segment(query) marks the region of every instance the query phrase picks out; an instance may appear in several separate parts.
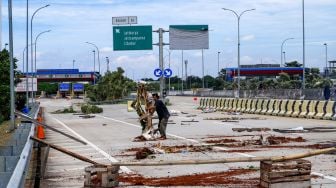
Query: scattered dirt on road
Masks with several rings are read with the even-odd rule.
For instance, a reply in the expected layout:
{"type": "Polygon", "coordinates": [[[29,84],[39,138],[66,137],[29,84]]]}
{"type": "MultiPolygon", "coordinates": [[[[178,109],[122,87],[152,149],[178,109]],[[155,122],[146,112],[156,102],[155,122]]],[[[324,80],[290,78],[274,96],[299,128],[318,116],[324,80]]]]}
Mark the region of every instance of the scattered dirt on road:
{"type": "Polygon", "coordinates": [[[237,140],[224,138],[224,139],[209,140],[206,141],[206,143],[219,144],[227,143],[240,142],[237,140]]]}
{"type": "Polygon", "coordinates": [[[131,186],[141,185],[150,186],[196,186],[194,185],[201,186],[209,186],[224,185],[228,187],[258,187],[259,182],[259,178],[246,179],[242,179],[235,176],[251,174],[257,171],[253,169],[235,169],[224,172],[215,172],[199,174],[186,175],[174,177],[153,178],[145,177],[139,175],[128,175],[124,174],[119,176],[119,181],[131,186]]]}
{"type": "Polygon", "coordinates": [[[305,142],[306,140],[301,137],[292,138],[290,137],[283,137],[269,136],[268,138],[267,136],[267,141],[268,141],[270,145],[276,145],[284,143],[297,142],[305,142]]]}

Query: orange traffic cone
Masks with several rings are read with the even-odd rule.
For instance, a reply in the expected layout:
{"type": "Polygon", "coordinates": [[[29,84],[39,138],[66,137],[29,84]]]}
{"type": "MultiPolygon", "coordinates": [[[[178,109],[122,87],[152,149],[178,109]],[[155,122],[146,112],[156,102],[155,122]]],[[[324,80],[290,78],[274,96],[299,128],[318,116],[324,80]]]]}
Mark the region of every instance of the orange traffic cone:
{"type": "MultiPolygon", "coordinates": [[[[37,127],[37,138],[41,139],[45,139],[45,134],[43,126],[39,125],[37,127]]],[[[42,121],[43,121],[41,116],[40,115],[37,119],[38,122],[42,123],[42,121]]]]}

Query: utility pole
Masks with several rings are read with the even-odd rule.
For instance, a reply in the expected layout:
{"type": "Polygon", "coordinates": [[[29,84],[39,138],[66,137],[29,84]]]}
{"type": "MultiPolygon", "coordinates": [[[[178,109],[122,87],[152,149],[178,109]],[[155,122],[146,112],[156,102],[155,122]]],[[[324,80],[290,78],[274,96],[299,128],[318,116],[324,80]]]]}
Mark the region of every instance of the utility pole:
{"type": "Polygon", "coordinates": [[[185,69],[186,83],[186,90],[188,88],[187,85],[188,84],[187,80],[188,76],[187,78],[188,74],[187,76],[187,70],[188,60],[185,60],[185,69]]]}
{"type": "Polygon", "coordinates": [[[204,90],[205,86],[205,82],[204,75],[205,77],[204,72],[204,49],[202,49],[202,86],[204,90]]]}
{"type": "Polygon", "coordinates": [[[93,61],[94,63],[94,72],[93,70],[94,73],[93,75],[94,79],[93,77],[94,81],[94,86],[95,84],[95,80],[96,76],[95,73],[96,75],[95,64],[95,50],[92,51],[94,55],[93,61]]]}
{"type": "Polygon", "coordinates": [[[107,72],[110,72],[109,65],[109,59],[110,58],[106,57],[107,68],[107,72]]]}
{"type": "Polygon", "coordinates": [[[303,28],[302,26],[303,30],[303,65],[302,86],[303,92],[304,94],[305,86],[305,9],[304,0],[302,0],[302,20],[303,18],[302,24],[303,28]]]}
{"type": "MultiPolygon", "coordinates": [[[[163,34],[164,32],[168,32],[161,28],[160,28],[157,30],[153,32],[157,32],[159,35],[159,43],[154,45],[158,45],[159,47],[159,67],[163,72],[164,68],[163,53],[163,46],[166,45],[168,45],[163,42],[163,34]]],[[[164,76],[161,76],[160,79],[160,96],[163,97],[163,92],[165,85],[165,80],[164,76]]]]}
{"type": "Polygon", "coordinates": [[[182,57],[182,61],[181,59],[182,64],[181,68],[182,66],[181,73],[181,90],[182,94],[181,92],[182,96],[184,91],[183,82],[183,77],[184,71],[183,73],[183,68],[184,64],[183,66],[184,62],[184,53],[182,49],[182,55],[181,53],[182,57]]]}
{"type": "Polygon", "coordinates": [[[219,63],[220,65],[220,58],[219,60],[220,56],[220,52],[218,52],[218,77],[220,77],[220,68],[219,63]]]}
{"type": "Polygon", "coordinates": [[[325,56],[326,60],[324,61],[326,61],[325,76],[327,79],[329,75],[328,72],[329,74],[328,63],[328,44],[326,43],[324,44],[325,48],[325,56]]]}
{"type": "Polygon", "coordinates": [[[12,14],[12,0],[8,0],[8,12],[9,30],[9,46],[10,64],[10,122],[9,131],[13,131],[15,128],[15,118],[14,113],[15,107],[15,103],[14,84],[14,67],[13,48],[13,33],[12,14]]]}

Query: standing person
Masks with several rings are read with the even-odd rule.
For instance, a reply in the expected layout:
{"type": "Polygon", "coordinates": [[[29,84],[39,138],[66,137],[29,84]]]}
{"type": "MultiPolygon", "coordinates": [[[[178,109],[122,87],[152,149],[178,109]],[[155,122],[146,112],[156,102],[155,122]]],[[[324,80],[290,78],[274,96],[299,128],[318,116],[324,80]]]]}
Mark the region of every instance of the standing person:
{"type": "Polygon", "coordinates": [[[169,117],[170,117],[170,114],[165,104],[160,100],[158,95],[157,93],[153,93],[152,95],[155,102],[154,107],[158,115],[159,120],[159,124],[158,126],[161,137],[158,139],[165,140],[166,138],[166,129],[169,117]]]}
{"type": "Polygon", "coordinates": [[[324,96],[325,100],[329,100],[330,99],[330,95],[331,91],[330,90],[330,86],[328,85],[326,85],[324,89],[324,96]]]}

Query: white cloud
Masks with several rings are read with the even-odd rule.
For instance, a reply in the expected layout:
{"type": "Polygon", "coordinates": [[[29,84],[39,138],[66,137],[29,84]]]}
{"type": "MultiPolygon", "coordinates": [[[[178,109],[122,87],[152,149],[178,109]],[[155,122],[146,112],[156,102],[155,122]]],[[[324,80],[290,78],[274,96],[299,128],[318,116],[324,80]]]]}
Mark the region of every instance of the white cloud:
{"type": "Polygon", "coordinates": [[[246,36],[242,36],[241,39],[243,41],[250,41],[255,39],[255,36],[253,35],[244,35],[246,36]]]}

